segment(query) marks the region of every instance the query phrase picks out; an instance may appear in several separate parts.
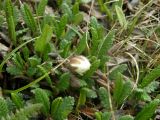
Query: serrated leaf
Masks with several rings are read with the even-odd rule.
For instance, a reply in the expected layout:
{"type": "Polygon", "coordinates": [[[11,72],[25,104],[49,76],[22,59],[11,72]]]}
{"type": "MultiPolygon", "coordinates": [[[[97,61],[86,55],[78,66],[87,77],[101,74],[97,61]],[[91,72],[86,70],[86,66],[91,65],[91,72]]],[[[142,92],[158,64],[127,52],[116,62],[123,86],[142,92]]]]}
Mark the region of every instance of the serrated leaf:
{"type": "Polygon", "coordinates": [[[140,85],[142,88],[146,87],[148,85],[153,81],[160,77],[160,64],[159,66],[153,69],[150,73],[146,74],[146,75],[143,79],[140,85]]]}
{"type": "Polygon", "coordinates": [[[75,15],[73,19],[73,23],[76,25],[80,24],[83,20],[83,14],[79,12],[79,13],[75,15]]]}
{"type": "Polygon", "coordinates": [[[57,86],[60,91],[64,91],[65,90],[69,87],[70,78],[70,74],[69,73],[65,73],[61,75],[60,80],[57,86]]]}
{"type": "Polygon", "coordinates": [[[50,40],[52,36],[52,28],[48,25],[46,24],[44,27],[41,35],[40,38],[38,38],[35,42],[35,49],[36,51],[41,53],[44,54],[47,47],[47,44],[50,40]]]}
{"type": "Polygon", "coordinates": [[[67,119],[67,117],[72,110],[73,108],[74,102],[74,98],[69,96],[62,99],[61,97],[55,99],[52,103],[51,114],[53,119],[58,120],[62,120],[67,119]]]}
{"type": "Polygon", "coordinates": [[[110,48],[112,45],[115,34],[115,32],[114,31],[110,31],[107,35],[101,42],[98,49],[98,53],[97,54],[100,59],[102,59],[105,55],[106,57],[107,52],[110,48]]]}
{"type": "Polygon", "coordinates": [[[126,69],[127,71],[127,65],[125,64],[120,64],[122,65],[117,65],[115,69],[109,74],[110,79],[114,79],[113,80],[117,78],[117,73],[123,73],[126,69]]]}
{"type": "Polygon", "coordinates": [[[21,10],[23,17],[24,20],[27,25],[31,30],[31,31],[35,33],[37,29],[37,25],[35,20],[32,14],[31,9],[27,4],[24,4],[21,6],[21,10]]]}
{"type": "Polygon", "coordinates": [[[127,27],[127,21],[124,14],[122,10],[122,8],[121,8],[117,5],[115,5],[115,9],[117,14],[118,19],[120,23],[120,25],[126,29],[127,27]]]}
{"type": "Polygon", "coordinates": [[[115,87],[113,93],[113,97],[114,101],[118,104],[121,102],[119,101],[121,96],[123,93],[122,93],[124,85],[123,87],[123,81],[121,73],[117,73],[117,75],[115,81],[115,87]]]}
{"type": "Polygon", "coordinates": [[[24,104],[23,101],[24,103],[22,96],[20,94],[16,93],[11,93],[11,96],[12,100],[18,109],[22,108],[23,106],[24,108],[24,104]]]}
{"type": "Polygon", "coordinates": [[[16,36],[15,25],[14,21],[13,6],[11,0],[6,0],[5,3],[5,12],[8,26],[9,36],[12,41],[15,46],[17,42],[16,40],[16,36]]]}
{"type": "Polygon", "coordinates": [[[147,120],[151,118],[155,112],[155,111],[158,106],[160,102],[158,99],[156,99],[152,101],[143,108],[136,116],[134,120],[147,120]]]}
{"type": "Polygon", "coordinates": [[[6,68],[7,72],[11,74],[12,75],[21,75],[22,74],[22,70],[17,67],[18,66],[12,65],[10,66],[9,66],[6,68]]]}
{"type": "MultiPolygon", "coordinates": [[[[42,73],[45,74],[48,72],[43,66],[39,65],[37,66],[42,73]]],[[[52,81],[49,75],[48,74],[45,78],[50,86],[52,86],[52,81]]]]}
{"type": "Polygon", "coordinates": [[[56,115],[59,115],[57,114],[62,103],[63,99],[60,97],[57,98],[52,101],[51,110],[51,115],[53,119],[56,115]]]}
{"type": "Polygon", "coordinates": [[[110,108],[109,101],[109,97],[108,92],[104,87],[100,87],[98,91],[98,94],[101,101],[101,103],[105,109],[109,109],[110,108]]]}
{"type": "Polygon", "coordinates": [[[48,2],[48,0],[40,0],[39,5],[38,3],[37,14],[39,16],[43,16],[45,9],[46,6],[48,2]]]}
{"type": "Polygon", "coordinates": [[[34,90],[35,98],[36,102],[39,103],[43,104],[42,110],[45,115],[47,116],[49,114],[50,106],[49,98],[47,94],[43,89],[38,88],[34,90]]]}
{"type": "Polygon", "coordinates": [[[1,96],[0,99],[0,118],[4,117],[8,114],[9,110],[8,112],[8,107],[6,102],[1,96]]]}
{"type": "Polygon", "coordinates": [[[79,44],[77,46],[77,52],[76,50],[77,54],[81,54],[85,49],[87,45],[88,35],[87,31],[86,34],[85,32],[82,38],[81,37],[79,44]]]}

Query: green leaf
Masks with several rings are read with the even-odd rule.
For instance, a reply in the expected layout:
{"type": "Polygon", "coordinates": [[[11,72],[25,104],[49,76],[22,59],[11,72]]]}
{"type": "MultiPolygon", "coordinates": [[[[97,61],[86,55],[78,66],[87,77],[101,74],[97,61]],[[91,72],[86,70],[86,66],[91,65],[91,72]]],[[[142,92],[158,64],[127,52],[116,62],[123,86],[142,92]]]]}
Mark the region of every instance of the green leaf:
{"type": "Polygon", "coordinates": [[[20,94],[16,93],[11,93],[11,96],[12,100],[18,109],[22,108],[23,106],[24,108],[24,104],[23,101],[24,103],[22,96],[20,94]]]}
{"type": "Polygon", "coordinates": [[[98,68],[100,64],[100,60],[98,59],[99,60],[94,60],[94,61],[91,65],[90,69],[84,74],[84,79],[87,78],[91,77],[98,68]]]}
{"type": "Polygon", "coordinates": [[[81,37],[79,44],[77,46],[77,52],[76,50],[77,54],[81,54],[85,49],[87,45],[88,35],[87,31],[86,34],[85,32],[82,38],[81,37]]]}
{"type": "Polygon", "coordinates": [[[101,103],[105,109],[109,109],[110,108],[109,99],[108,91],[103,87],[100,87],[98,91],[98,94],[101,101],[101,103]]]}
{"type": "Polygon", "coordinates": [[[14,45],[16,45],[17,41],[16,40],[16,35],[15,26],[14,19],[13,6],[11,0],[6,0],[5,3],[5,12],[8,26],[9,36],[14,45]]]}
{"type": "Polygon", "coordinates": [[[24,106],[26,107],[19,109],[21,110],[16,110],[16,112],[14,115],[13,113],[9,114],[1,120],[27,120],[31,117],[34,116],[34,118],[36,114],[41,110],[42,104],[38,104],[40,103],[36,104],[29,104],[28,106],[24,106]]]}
{"type": "MultiPolygon", "coordinates": [[[[37,66],[42,73],[45,74],[48,72],[43,66],[39,65],[37,66]]],[[[52,81],[49,75],[48,74],[45,78],[50,86],[52,86],[52,81]]]]}
{"type": "Polygon", "coordinates": [[[79,13],[75,15],[73,19],[73,23],[76,25],[80,24],[83,20],[83,14],[81,13],[79,13]]]}
{"type": "Polygon", "coordinates": [[[106,56],[108,50],[111,48],[113,41],[115,34],[114,36],[115,32],[114,31],[110,31],[107,35],[101,42],[98,49],[98,53],[97,54],[100,59],[101,59],[105,56],[106,56]]]}
{"type": "Polygon", "coordinates": [[[146,75],[143,79],[140,85],[142,88],[146,87],[148,85],[153,81],[160,77],[160,64],[159,66],[153,69],[150,73],[146,74],[146,75]]]}
{"type": "Polygon", "coordinates": [[[72,10],[74,15],[78,14],[79,12],[79,2],[77,2],[73,5],[72,10]]]}
{"type": "Polygon", "coordinates": [[[61,97],[57,98],[52,102],[51,113],[53,119],[58,120],[62,120],[67,119],[67,117],[72,110],[73,108],[74,102],[74,98],[69,96],[67,97],[66,97],[62,99],[61,97]]]}
{"type": "Polygon", "coordinates": [[[53,119],[55,117],[58,116],[59,109],[63,101],[64,100],[60,97],[57,98],[52,101],[51,110],[51,115],[53,119]]]}
{"type": "Polygon", "coordinates": [[[118,73],[116,78],[115,81],[115,87],[113,93],[113,98],[116,103],[118,104],[122,103],[120,101],[121,95],[124,93],[122,93],[124,85],[123,87],[123,81],[122,74],[120,73],[118,73]]]}
{"type": "Polygon", "coordinates": [[[86,97],[86,92],[85,88],[82,88],[80,91],[80,95],[78,101],[76,109],[77,107],[77,109],[81,106],[85,105],[86,99],[87,95],[86,97]]]}
{"type": "Polygon", "coordinates": [[[23,18],[26,24],[30,29],[34,34],[37,30],[37,25],[35,20],[32,14],[31,9],[27,4],[23,4],[21,7],[21,11],[23,16],[23,18]]]}
{"type": "Polygon", "coordinates": [[[49,113],[50,107],[50,103],[49,98],[47,94],[47,92],[46,92],[42,89],[38,88],[34,90],[35,98],[36,102],[39,103],[43,104],[42,110],[45,115],[47,116],[49,113]]]}
{"type": "Polygon", "coordinates": [[[114,69],[109,75],[109,78],[113,80],[117,78],[117,73],[123,73],[126,69],[127,71],[127,65],[125,64],[120,64],[122,65],[117,65],[114,69]]]}
{"type": "Polygon", "coordinates": [[[8,112],[8,107],[6,102],[1,96],[0,99],[0,118],[4,117],[8,114],[9,110],[8,112]]]}
{"type": "Polygon", "coordinates": [[[72,110],[74,105],[74,101],[75,102],[73,97],[69,96],[64,98],[60,108],[62,108],[59,110],[63,112],[61,112],[61,117],[62,119],[60,120],[64,119],[62,120],[67,119],[67,117],[72,110]]]}
{"type": "Polygon", "coordinates": [[[69,84],[70,80],[70,74],[69,73],[65,73],[61,75],[60,80],[57,86],[60,91],[64,91],[69,87],[70,83],[69,84]]]}
{"type": "Polygon", "coordinates": [[[37,15],[39,16],[43,16],[45,9],[46,6],[48,2],[48,0],[40,0],[37,10],[37,15]]]}
{"type": "Polygon", "coordinates": [[[21,75],[22,74],[22,70],[16,66],[15,65],[11,65],[6,68],[7,72],[11,74],[12,75],[21,75]]]}
{"type": "Polygon", "coordinates": [[[44,27],[41,35],[40,38],[38,38],[35,42],[35,49],[36,51],[42,53],[40,54],[45,54],[45,51],[47,47],[47,44],[50,40],[52,36],[52,28],[48,25],[46,24],[44,27]]]}
{"type": "Polygon", "coordinates": [[[148,104],[136,115],[135,120],[148,120],[152,117],[155,112],[155,111],[158,106],[160,102],[158,99],[156,99],[152,101],[148,104]]]}
{"type": "Polygon", "coordinates": [[[122,10],[122,8],[121,8],[117,5],[115,5],[115,9],[117,14],[118,19],[120,23],[120,25],[126,29],[127,27],[127,21],[124,14],[122,10]]]}

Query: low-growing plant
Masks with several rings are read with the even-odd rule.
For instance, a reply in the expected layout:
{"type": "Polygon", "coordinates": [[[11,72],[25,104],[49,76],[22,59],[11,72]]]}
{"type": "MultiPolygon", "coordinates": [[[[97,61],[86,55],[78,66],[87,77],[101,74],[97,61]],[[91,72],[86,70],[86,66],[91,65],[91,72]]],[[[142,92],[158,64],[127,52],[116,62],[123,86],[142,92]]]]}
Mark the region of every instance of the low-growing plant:
{"type": "MultiPolygon", "coordinates": [[[[155,52],[152,54],[145,49],[140,48],[142,43],[137,43],[140,41],[133,41],[134,37],[134,33],[141,25],[138,19],[145,20],[145,9],[150,10],[153,0],[144,5],[139,11],[135,13],[136,16],[127,16],[124,8],[126,4],[121,0],[114,1],[102,0],[95,1],[87,0],[88,1],[80,0],[75,1],[69,0],[62,0],[52,1],[57,7],[51,5],[49,0],[41,0],[37,2],[29,1],[22,1],[0,0],[0,30],[4,30],[0,34],[0,67],[0,92],[0,119],[5,120],[24,120],[34,119],[63,120],[68,119],[111,120],[143,120],[154,119],[156,111],[160,103],[158,90],[159,86],[160,69],[159,62],[153,60],[154,56],[158,60],[159,43],[151,40],[147,37],[158,38],[157,28],[151,31],[152,35],[147,35],[143,34],[144,39],[156,44],[156,48],[153,44],[155,52]],[[93,16],[93,8],[100,17],[93,16]],[[3,45],[8,48],[6,52],[3,45]],[[108,24],[107,28],[104,23],[108,24]],[[87,14],[88,18],[84,15],[87,14]],[[49,5],[53,7],[51,9],[49,5]]],[[[127,5],[130,5],[128,0],[127,5]]]]}

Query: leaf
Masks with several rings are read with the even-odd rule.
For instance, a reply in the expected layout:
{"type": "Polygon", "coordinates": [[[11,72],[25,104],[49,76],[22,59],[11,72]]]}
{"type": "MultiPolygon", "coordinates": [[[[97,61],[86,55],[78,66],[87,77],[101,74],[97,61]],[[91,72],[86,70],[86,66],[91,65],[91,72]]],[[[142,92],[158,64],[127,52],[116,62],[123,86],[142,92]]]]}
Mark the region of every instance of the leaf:
{"type": "Polygon", "coordinates": [[[47,116],[49,114],[50,106],[49,98],[47,94],[43,89],[37,88],[34,90],[35,98],[36,102],[39,103],[43,104],[42,110],[45,115],[47,116]]]}
{"type": "Polygon", "coordinates": [[[11,93],[11,96],[12,100],[16,106],[16,107],[20,109],[20,108],[24,107],[24,103],[22,102],[24,102],[22,96],[20,94],[16,93],[11,93]]]}
{"type": "Polygon", "coordinates": [[[21,7],[21,11],[23,16],[23,18],[26,24],[30,29],[34,34],[37,30],[37,25],[33,16],[31,10],[27,4],[23,4],[21,7]]]}
{"type": "Polygon", "coordinates": [[[63,36],[65,32],[65,28],[67,24],[68,20],[68,16],[69,15],[65,14],[61,17],[60,21],[58,21],[54,19],[53,18],[54,27],[55,28],[53,28],[55,33],[56,33],[57,38],[59,39],[63,36]]]}
{"type": "Polygon", "coordinates": [[[45,9],[46,6],[48,2],[48,0],[40,0],[39,4],[37,8],[37,15],[39,16],[43,16],[45,9]]]}
{"type": "Polygon", "coordinates": [[[160,71],[160,65],[158,66],[151,71],[150,73],[146,74],[146,75],[143,79],[140,85],[142,88],[146,87],[148,85],[153,81],[160,77],[160,73],[159,75],[160,71]]]}
{"type": "Polygon", "coordinates": [[[24,107],[24,108],[19,109],[21,110],[17,110],[15,114],[11,113],[13,114],[6,114],[8,115],[1,120],[28,120],[29,118],[29,117],[37,115],[35,114],[38,113],[40,110],[42,106],[43,105],[38,103],[36,104],[29,104],[29,105],[24,107]]]}
{"type": "Polygon", "coordinates": [[[15,26],[14,19],[13,6],[11,0],[6,0],[5,3],[5,12],[8,26],[9,36],[12,41],[15,46],[17,42],[16,39],[16,35],[15,26]]]}
{"type": "Polygon", "coordinates": [[[74,102],[74,98],[69,96],[62,99],[61,97],[55,99],[52,103],[51,114],[53,119],[58,120],[62,120],[67,119],[67,117],[72,110],[73,108],[74,102]]]}
{"type": "Polygon", "coordinates": [[[83,14],[80,12],[74,16],[73,19],[73,23],[76,25],[80,24],[83,20],[83,14]]]}
{"type": "Polygon", "coordinates": [[[106,56],[107,51],[109,50],[112,45],[114,37],[115,32],[114,31],[110,31],[107,35],[101,42],[98,49],[98,53],[97,54],[100,59],[101,59],[105,56],[106,56]]]}
{"type": "Polygon", "coordinates": [[[156,99],[152,101],[148,104],[136,115],[135,120],[147,120],[151,118],[155,112],[155,111],[158,106],[160,102],[158,99],[156,99]]]}
{"type": "Polygon", "coordinates": [[[18,67],[14,65],[11,65],[6,68],[7,72],[11,74],[12,75],[21,75],[22,74],[22,70],[18,68],[18,67]]]}
{"type": "Polygon", "coordinates": [[[55,119],[57,115],[58,116],[59,109],[63,101],[64,100],[60,97],[57,98],[52,101],[51,110],[51,115],[53,119],[55,116],[55,119]]]}
{"type": "Polygon", "coordinates": [[[61,116],[62,119],[60,120],[64,119],[62,120],[67,119],[67,117],[72,110],[73,108],[74,102],[75,102],[73,97],[69,96],[64,98],[60,108],[61,108],[62,111],[61,116]]]}
{"type": "Polygon", "coordinates": [[[155,92],[156,89],[158,89],[160,83],[157,81],[152,81],[150,84],[143,88],[143,90],[147,92],[148,93],[155,92]]]}
{"type": "Polygon", "coordinates": [[[86,91],[83,87],[80,91],[80,95],[78,101],[76,109],[77,107],[77,110],[80,106],[85,105],[86,99],[86,91]]]}
{"type": "Polygon", "coordinates": [[[94,60],[94,61],[91,65],[90,69],[84,74],[84,79],[87,78],[91,77],[98,68],[100,64],[100,60],[98,59],[99,60],[94,60]]]}
{"type": "Polygon", "coordinates": [[[117,78],[117,73],[123,73],[126,69],[127,71],[127,65],[125,64],[119,64],[121,65],[117,65],[115,69],[109,74],[110,79],[114,79],[113,80],[117,78]]]}
{"type": "Polygon", "coordinates": [[[69,73],[65,73],[61,75],[60,80],[57,86],[60,91],[64,91],[69,87],[70,83],[69,84],[70,80],[70,74],[69,73]]]}
{"type": "Polygon", "coordinates": [[[39,38],[35,41],[35,45],[34,46],[36,51],[41,53],[44,54],[47,47],[47,44],[50,40],[52,36],[52,28],[48,25],[46,24],[44,27],[41,35],[40,38],[39,38]]]}
{"type": "Polygon", "coordinates": [[[120,23],[120,25],[126,29],[127,27],[127,21],[124,14],[122,10],[122,8],[121,8],[117,5],[115,5],[115,9],[117,14],[118,19],[120,23]]]}
{"type": "Polygon", "coordinates": [[[76,50],[77,54],[81,54],[85,49],[87,45],[88,35],[87,31],[86,34],[85,32],[82,38],[81,37],[79,44],[77,46],[77,52],[76,50]]]}
{"type": "Polygon", "coordinates": [[[8,114],[9,110],[8,112],[8,107],[6,102],[1,96],[0,99],[0,118],[4,117],[8,114]]]}
{"type": "Polygon", "coordinates": [[[105,109],[109,109],[110,108],[109,99],[108,91],[103,87],[100,87],[98,91],[98,94],[101,101],[101,103],[105,109]]]}
{"type": "Polygon", "coordinates": [[[122,93],[124,85],[123,87],[123,81],[121,73],[117,73],[117,76],[115,80],[115,87],[113,93],[113,97],[114,101],[118,104],[120,104],[120,100],[121,96],[123,93],[122,93]]]}
{"type": "MultiPolygon", "coordinates": [[[[39,65],[37,66],[42,73],[45,74],[48,72],[43,66],[39,65]]],[[[52,81],[49,75],[48,74],[45,78],[50,86],[52,86],[52,81]]]]}

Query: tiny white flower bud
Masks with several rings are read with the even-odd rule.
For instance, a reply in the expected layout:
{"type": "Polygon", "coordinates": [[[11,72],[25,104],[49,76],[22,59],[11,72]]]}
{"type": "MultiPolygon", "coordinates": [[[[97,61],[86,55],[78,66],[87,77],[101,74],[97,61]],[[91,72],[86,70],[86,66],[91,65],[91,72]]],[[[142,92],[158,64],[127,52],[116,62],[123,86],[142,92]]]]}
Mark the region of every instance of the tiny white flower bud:
{"type": "Polygon", "coordinates": [[[82,56],[75,56],[69,59],[69,66],[71,69],[73,71],[81,75],[84,75],[82,74],[89,70],[91,65],[89,61],[86,57],[82,56]]]}

